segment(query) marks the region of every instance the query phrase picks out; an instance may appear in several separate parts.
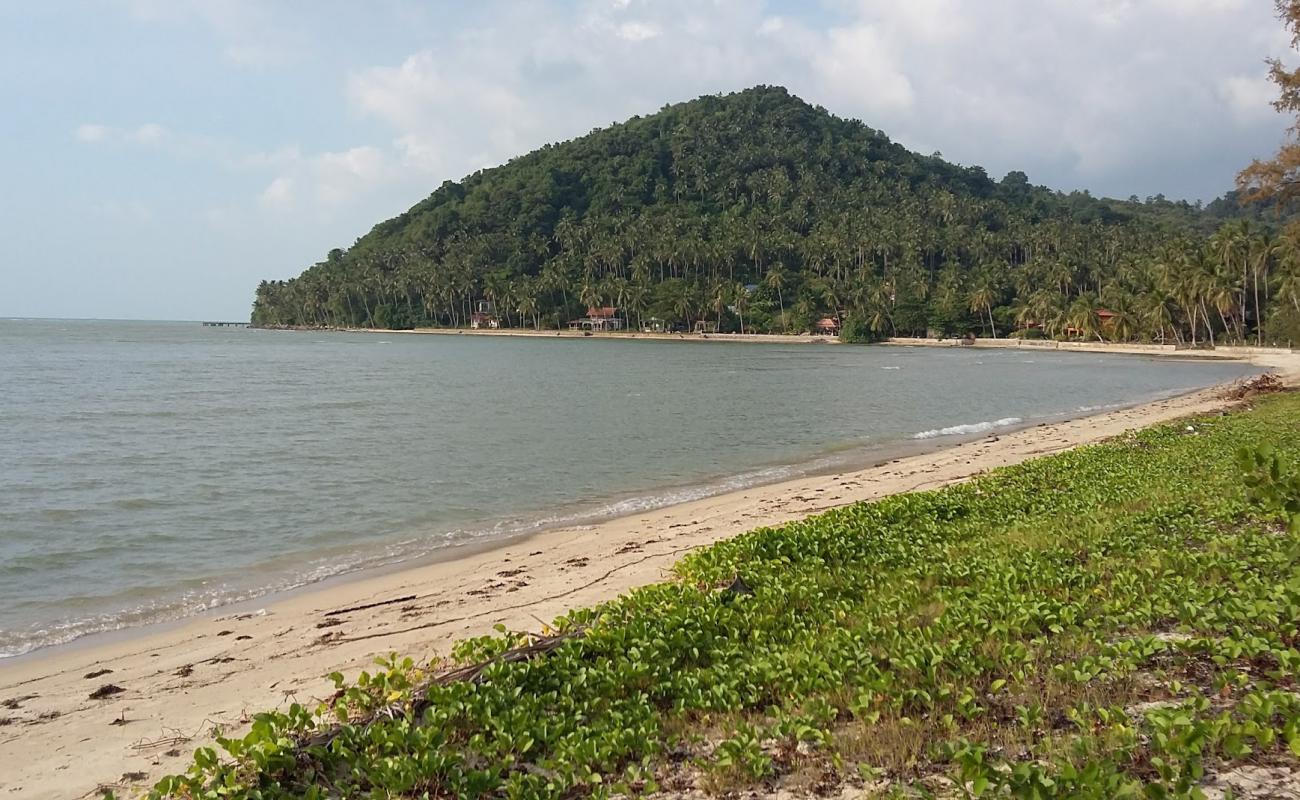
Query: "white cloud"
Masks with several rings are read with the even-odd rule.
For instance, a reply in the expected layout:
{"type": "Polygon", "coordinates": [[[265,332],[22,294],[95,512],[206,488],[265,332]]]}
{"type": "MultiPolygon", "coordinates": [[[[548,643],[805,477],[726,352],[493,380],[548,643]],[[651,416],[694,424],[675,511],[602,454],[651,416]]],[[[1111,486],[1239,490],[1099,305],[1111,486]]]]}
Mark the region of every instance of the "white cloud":
{"type": "Polygon", "coordinates": [[[155,145],[160,143],[167,137],[168,133],[167,129],[162,126],[155,123],[147,123],[140,126],[133,131],[127,134],[127,137],[134,142],[145,145],[155,145]]]}
{"type": "Polygon", "coordinates": [[[103,141],[108,135],[108,130],[105,126],[98,124],[87,123],[79,126],[74,133],[75,137],[80,141],[89,143],[93,143],[103,141]]]}
{"type": "Polygon", "coordinates": [[[633,42],[639,42],[654,38],[660,35],[660,31],[657,26],[639,21],[631,21],[620,24],[617,28],[617,36],[622,39],[633,42]]]}
{"type": "Polygon", "coordinates": [[[280,171],[258,195],[258,203],[263,209],[278,211],[306,210],[315,213],[329,213],[349,205],[381,188],[398,176],[389,159],[380,149],[369,146],[359,146],[345,150],[304,155],[296,148],[288,148],[263,158],[257,158],[244,162],[255,167],[273,166],[280,171]]]}
{"type": "Polygon", "coordinates": [[[887,25],[893,35],[929,43],[939,43],[951,41],[964,34],[970,33],[973,20],[955,0],[908,0],[901,2],[894,0],[858,0],[858,14],[861,19],[877,20],[887,25]]]}
{"type": "Polygon", "coordinates": [[[155,26],[170,25],[177,26],[194,20],[207,27],[223,45],[220,52],[228,62],[240,67],[263,68],[286,66],[302,59],[312,50],[299,25],[284,24],[276,18],[274,4],[259,3],[254,0],[129,0],[128,6],[135,19],[155,26]]]}
{"type": "Polygon", "coordinates": [[[96,123],[86,123],[75,128],[74,135],[79,141],[87,143],[123,143],[150,146],[160,145],[169,138],[169,131],[164,127],[156,123],[146,123],[134,128],[119,128],[96,123]]]}
{"type": "Polygon", "coordinates": [[[885,39],[875,27],[870,25],[860,25],[850,28],[833,29],[829,32],[827,47],[813,56],[813,64],[819,77],[833,98],[848,106],[872,112],[909,108],[913,104],[914,94],[911,82],[902,72],[885,39]]]}
{"type": "Polygon", "coordinates": [[[392,144],[408,166],[430,173],[442,173],[476,169],[496,163],[499,158],[520,153],[528,145],[521,135],[521,130],[537,120],[535,110],[510,88],[457,71],[447,74],[429,50],[408,56],[398,67],[373,67],[354,73],[348,80],[344,91],[355,108],[390,125],[397,132],[392,144]]]}
{"type": "Polygon", "coordinates": [[[1273,118],[1277,116],[1271,104],[1277,97],[1277,87],[1264,76],[1251,76],[1235,75],[1222,78],[1218,85],[1219,94],[1239,122],[1248,124],[1254,121],[1273,118]]]}
{"type": "Polygon", "coordinates": [[[1153,0],[1153,4],[1160,10],[1184,16],[1204,16],[1224,14],[1239,11],[1246,5],[1246,0],[1153,0]]]}
{"type": "Polygon", "coordinates": [[[259,202],[263,207],[271,210],[282,211],[290,209],[294,203],[295,195],[293,179],[287,176],[278,176],[271,181],[259,195],[259,202]]]}

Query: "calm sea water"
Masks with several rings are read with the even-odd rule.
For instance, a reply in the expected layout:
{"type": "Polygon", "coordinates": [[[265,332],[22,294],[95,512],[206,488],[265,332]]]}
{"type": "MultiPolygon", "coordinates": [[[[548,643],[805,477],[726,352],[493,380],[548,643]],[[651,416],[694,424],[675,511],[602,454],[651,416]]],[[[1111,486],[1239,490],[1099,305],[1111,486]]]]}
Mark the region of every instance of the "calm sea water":
{"type": "Polygon", "coordinates": [[[94,632],[178,617],[350,571],[425,555],[449,544],[645,509],[808,472],[861,463],[901,443],[958,436],[1187,390],[1250,373],[1245,365],[1080,354],[948,349],[685,344],[668,342],[269,332],[202,328],[196,323],[0,320],[0,655],[13,655],[94,632]]]}

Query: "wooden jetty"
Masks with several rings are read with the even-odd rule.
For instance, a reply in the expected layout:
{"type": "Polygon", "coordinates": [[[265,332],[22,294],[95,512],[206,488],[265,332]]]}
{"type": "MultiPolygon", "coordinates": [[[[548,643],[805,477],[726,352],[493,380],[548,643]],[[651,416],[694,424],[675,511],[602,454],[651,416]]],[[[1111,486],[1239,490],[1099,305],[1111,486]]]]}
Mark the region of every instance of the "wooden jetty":
{"type": "Polygon", "coordinates": [[[247,322],[227,321],[202,321],[202,326],[207,327],[234,327],[245,328],[250,327],[251,323],[247,322]]]}

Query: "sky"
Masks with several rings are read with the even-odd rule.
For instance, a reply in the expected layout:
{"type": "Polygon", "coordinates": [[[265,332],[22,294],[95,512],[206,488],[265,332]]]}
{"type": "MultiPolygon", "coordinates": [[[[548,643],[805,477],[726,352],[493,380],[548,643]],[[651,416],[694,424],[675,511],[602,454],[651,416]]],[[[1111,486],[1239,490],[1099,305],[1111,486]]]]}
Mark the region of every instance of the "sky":
{"type": "Polygon", "coordinates": [[[993,177],[1023,169],[1035,184],[1118,197],[1157,195],[1207,201],[1229,189],[1240,167],[1277,149],[1288,123],[1271,109],[1264,56],[1292,54],[1270,0],[560,0],[554,2],[402,0],[54,0],[0,5],[0,316],[165,319],[247,319],[257,281],[288,278],[428,195],[439,183],[674,102],[761,84],[778,85],[840,116],[858,118],[914,150],[985,168],[993,177]]]}

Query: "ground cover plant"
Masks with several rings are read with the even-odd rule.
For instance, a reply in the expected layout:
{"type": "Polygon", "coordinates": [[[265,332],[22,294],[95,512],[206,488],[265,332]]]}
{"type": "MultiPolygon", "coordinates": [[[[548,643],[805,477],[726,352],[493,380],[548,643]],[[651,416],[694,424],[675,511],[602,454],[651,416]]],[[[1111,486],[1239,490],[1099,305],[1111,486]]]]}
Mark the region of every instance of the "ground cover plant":
{"type": "Polygon", "coordinates": [[[1257,407],[1161,426],[988,474],[968,483],[846,507],[797,523],[761,529],[693,553],[677,564],[677,580],[641,589],[606,605],[572,612],[538,636],[506,631],[461,643],[447,662],[427,665],[394,656],[352,682],[337,674],[338,694],[320,706],[259,715],[248,735],[198,750],[189,771],[156,784],[153,797],[575,797],[699,790],[719,794],[779,786],[816,793],[848,782],[887,797],[1197,797],[1215,774],[1241,766],[1300,766],[1300,698],[1294,683],[1300,660],[1300,532],[1293,520],[1300,463],[1300,396],[1260,397],[1257,407]]]}

